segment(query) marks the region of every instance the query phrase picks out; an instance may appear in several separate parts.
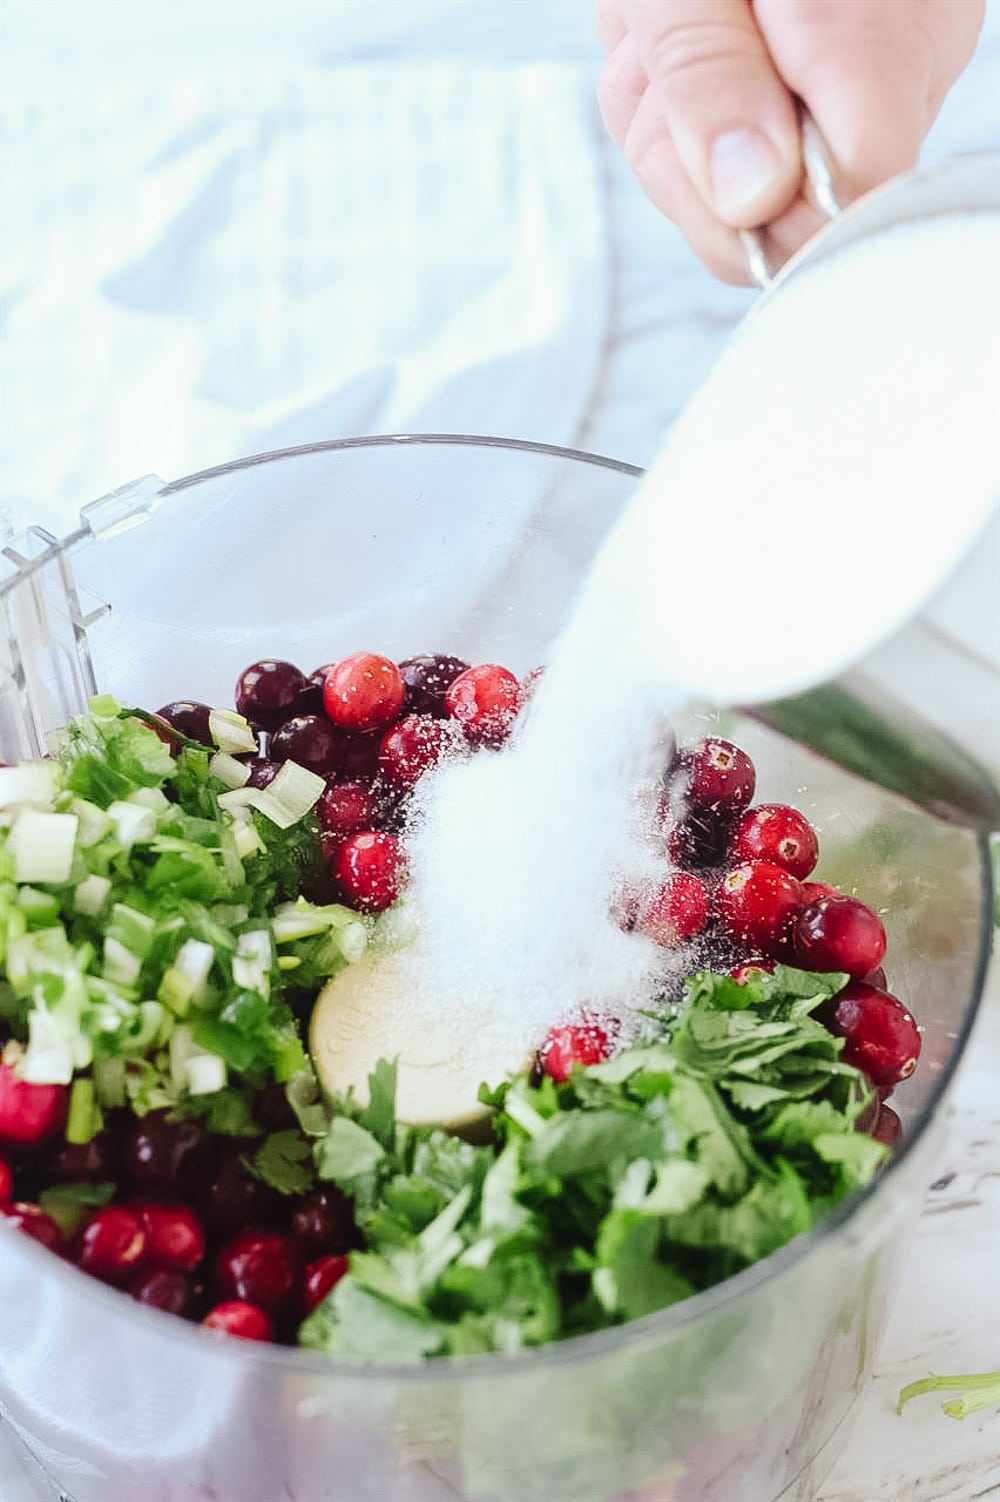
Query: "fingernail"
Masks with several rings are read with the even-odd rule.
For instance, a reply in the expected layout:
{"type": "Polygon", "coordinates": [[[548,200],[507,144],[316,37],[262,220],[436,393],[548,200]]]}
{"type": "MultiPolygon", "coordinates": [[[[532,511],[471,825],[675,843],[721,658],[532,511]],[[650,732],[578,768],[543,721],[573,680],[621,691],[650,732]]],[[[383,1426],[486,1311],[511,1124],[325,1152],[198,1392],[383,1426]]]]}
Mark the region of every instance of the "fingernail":
{"type": "Polygon", "coordinates": [[[755,129],[746,128],[730,131],[719,137],[713,145],[711,157],[711,174],[714,205],[719,218],[745,228],[755,227],[754,210],[765,203],[779,175],[781,163],[776,148],[768,137],[755,129]]]}

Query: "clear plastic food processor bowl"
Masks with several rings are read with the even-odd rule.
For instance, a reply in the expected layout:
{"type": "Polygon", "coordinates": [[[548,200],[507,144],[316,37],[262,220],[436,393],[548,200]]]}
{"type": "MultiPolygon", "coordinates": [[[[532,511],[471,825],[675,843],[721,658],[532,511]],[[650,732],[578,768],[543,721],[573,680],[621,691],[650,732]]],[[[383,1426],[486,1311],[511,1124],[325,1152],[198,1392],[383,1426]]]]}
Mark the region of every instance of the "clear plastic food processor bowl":
{"type": "MultiPolygon", "coordinates": [[[[857,779],[770,730],[738,717],[724,723],[757,760],[761,798],[796,802],[821,830],[822,877],[846,886],[882,912],[889,937],[889,980],[924,1026],[922,1066],[893,1099],[905,1124],[902,1151],[877,1183],[842,1206],[821,1226],[725,1284],[628,1326],[518,1355],[466,1358],[407,1368],[338,1366],[314,1354],[227,1339],[141,1306],[91,1280],[0,1223],[0,1430],[15,1443],[41,1497],[79,1502],[733,1502],[810,1502],[839,1451],[853,1402],[871,1374],[902,1234],[933,1171],[947,1095],[980,998],[992,919],[986,840],[857,779]]],[[[97,686],[149,708],[186,695],[229,704],[237,672],[259,656],[285,656],[307,669],[363,646],[399,657],[434,649],[526,670],[543,658],[576,583],[639,471],[577,452],[485,439],[438,437],[345,441],[259,456],[166,485],[149,478],[86,507],[78,530],[62,541],[35,530],[3,550],[4,655],[0,664],[0,759],[32,755],[97,686]]]]}

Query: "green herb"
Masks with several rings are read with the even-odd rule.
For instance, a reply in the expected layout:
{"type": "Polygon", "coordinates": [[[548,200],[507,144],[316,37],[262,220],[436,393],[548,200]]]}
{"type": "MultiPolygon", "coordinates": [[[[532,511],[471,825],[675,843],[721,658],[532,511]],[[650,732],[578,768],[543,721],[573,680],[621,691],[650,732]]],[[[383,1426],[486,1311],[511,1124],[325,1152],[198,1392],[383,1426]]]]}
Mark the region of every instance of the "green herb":
{"type": "Polygon", "coordinates": [[[951,1418],[963,1419],[971,1414],[1000,1404],[1000,1371],[954,1376],[931,1376],[916,1381],[901,1389],[897,1404],[897,1413],[902,1413],[903,1408],[911,1399],[930,1392],[954,1390],[962,1392],[963,1396],[941,1403],[942,1411],[951,1418]]]}
{"type": "Polygon", "coordinates": [[[284,1195],[300,1195],[309,1191],[315,1182],[311,1145],[296,1129],[274,1132],[267,1136],[253,1155],[242,1160],[255,1177],[284,1195]]]}
{"type": "Polygon", "coordinates": [[[116,1186],[112,1183],[76,1183],[54,1185],[42,1192],[39,1198],[40,1208],[55,1221],[65,1235],[72,1236],[86,1217],[93,1211],[110,1204],[116,1192],[116,1186]]]}
{"type": "Polygon", "coordinates": [[[418,1361],[428,1356],[517,1349],[623,1322],[677,1302],[754,1262],[813,1225],[839,1198],[870,1181],[886,1150],[854,1129],[870,1093],[861,1075],[841,1062],[841,1044],[810,1015],[845,979],[780,968],[745,987],[708,972],[691,978],[684,1002],[655,1021],[649,1039],[592,1068],[576,1070],[562,1086],[518,1075],[488,1097],[496,1109],[494,1144],[476,1146],[439,1130],[406,1128],[394,1119],[395,1068],[383,1061],[371,1077],[369,1103],[362,1111],[350,1098],[339,1103],[326,1135],[315,1145],[317,1171],[353,1197],[367,1249],[352,1255],[349,1274],[301,1328],[301,1343],[353,1361],[418,1361]]]}

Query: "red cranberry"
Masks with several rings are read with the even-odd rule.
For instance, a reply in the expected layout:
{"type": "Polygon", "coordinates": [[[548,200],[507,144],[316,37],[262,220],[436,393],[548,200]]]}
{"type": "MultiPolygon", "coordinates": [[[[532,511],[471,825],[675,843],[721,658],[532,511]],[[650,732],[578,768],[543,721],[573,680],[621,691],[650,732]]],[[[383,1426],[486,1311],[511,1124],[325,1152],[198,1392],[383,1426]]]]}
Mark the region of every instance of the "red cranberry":
{"type": "Polygon", "coordinates": [[[291,1232],[307,1259],[314,1259],[326,1253],[347,1250],[357,1242],[352,1202],[335,1185],[327,1185],[309,1193],[299,1201],[292,1213],[290,1225],[291,1232]]]}
{"type": "Polygon", "coordinates": [[[120,1174],[116,1139],[110,1131],[101,1131],[84,1144],[74,1144],[63,1142],[56,1144],[47,1161],[47,1175],[52,1181],[61,1183],[98,1182],[115,1182],[120,1174]]]}
{"type": "Polygon", "coordinates": [[[609,1039],[604,1029],[593,1023],[558,1026],[550,1030],[539,1052],[539,1061],[544,1072],[558,1084],[567,1081],[577,1065],[584,1067],[602,1062],[609,1057],[610,1051],[609,1039]]]}
{"type": "Polygon", "coordinates": [[[284,1197],[250,1173],[242,1159],[255,1151],[255,1141],[238,1139],[225,1149],[215,1172],[198,1195],[197,1204],[203,1222],[214,1236],[230,1237],[249,1224],[269,1224],[278,1220],[284,1209],[284,1197]]]}
{"type": "Polygon", "coordinates": [[[845,895],[834,887],[821,881],[813,880],[804,881],[802,885],[805,905],[807,905],[817,900],[821,897],[838,897],[845,895]]]}
{"type": "Polygon", "coordinates": [[[470,665],[457,657],[438,654],[422,654],[399,663],[405,691],[404,708],[408,712],[443,718],[445,714],[445,693],[455,678],[468,669],[470,665]]]}
{"type": "Polygon", "coordinates": [[[61,1085],[34,1084],[24,1080],[17,1075],[12,1064],[0,1063],[0,1142],[28,1145],[42,1141],[52,1136],[61,1129],[65,1122],[68,1104],[68,1087],[61,1085]]]}
{"type": "Polygon", "coordinates": [[[404,700],[404,680],[398,667],[387,658],[370,652],[357,652],[343,659],[332,668],[325,681],[323,693],[325,713],[334,724],[348,730],[366,732],[386,727],[396,719],[402,709],[404,700]]]}
{"type": "Polygon", "coordinates": [[[732,844],[733,856],[737,862],[764,861],[778,865],[800,880],[808,876],[818,860],[818,841],[812,826],[798,810],[782,804],[762,804],[746,810],[736,828],[732,844]]]}
{"type": "Polygon", "coordinates": [[[261,790],[269,786],[281,769],[282,762],[270,758],[254,757],[246,762],[250,774],[246,786],[261,790]]]}
{"type": "Polygon", "coordinates": [[[301,671],[290,662],[266,659],[252,664],[241,674],[236,687],[235,704],[237,710],[257,729],[274,730],[295,713],[300,696],[308,683],[301,671]]]}
{"type": "Polygon", "coordinates": [[[270,760],[281,762],[292,760],[312,772],[325,778],[337,771],[341,763],[343,750],[342,737],[324,716],[292,716],[272,735],[269,745],[270,760]]]}
{"type": "Polygon", "coordinates": [[[182,1272],[161,1268],[155,1268],[149,1271],[139,1273],[128,1285],[127,1290],[130,1296],[139,1303],[181,1317],[191,1317],[196,1300],[194,1289],[190,1279],[182,1272]]]}
{"type": "Polygon", "coordinates": [[[741,748],[719,737],[707,737],[683,752],[680,761],[681,774],[685,779],[688,800],[694,809],[725,815],[735,815],[749,805],[755,786],[755,770],[751,759],[741,748]]]}
{"type": "Polygon", "coordinates": [[[59,1253],[63,1250],[66,1241],[58,1224],[36,1204],[23,1202],[0,1204],[0,1212],[11,1225],[36,1241],[48,1250],[59,1253]]]}
{"type": "Polygon", "coordinates": [[[301,1275],[301,1264],[293,1242],[288,1236],[277,1232],[247,1231],[234,1238],[221,1249],[216,1260],[216,1287],[222,1299],[249,1302],[272,1313],[285,1306],[298,1285],[301,1275]]]}
{"type": "Polygon", "coordinates": [[[801,884],[780,866],[769,863],[742,863],[724,876],[716,893],[716,909],[723,926],[738,941],[771,957],[780,957],[784,950],[793,924],[801,908],[801,884]]]}
{"type": "Polygon", "coordinates": [[[13,1199],[13,1171],[5,1157],[0,1154],[0,1205],[6,1205],[13,1199]]]}
{"type": "Polygon", "coordinates": [[[493,663],[468,668],[452,682],[445,695],[445,705],[448,716],[458,722],[466,738],[471,744],[497,746],[508,736],[517,714],[520,700],[520,686],[516,677],[506,669],[493,663]]]}
{"type": "Polygon", "coordinates": [[[748,981],[757,980],[764,974],[773,973],[775,963],[774,959],[760,958],[754,958],[738,964],[728,972],[730,977],[742,984],[748,981]]]}
{"type": "Polygon", "coordinates": [[[886,950],[886,935],[879,917],[862,902],[847,896],[821,897],[804,908],[799,917],[793,937],[793,955],[802,968],[820,972],[843,971],[859,980],[880,965],[886,950]]]}
{"type": "Polygon", "coordinates": [[[876,1140],[882,1143],[891,1150],[895,1149],[901,1136],[902,1126],[899,1116],[892,1108],[882,1102],[877,1120],[871,1134],[876,1140]]]}
{"type": "Polygon", "coordinates": [[[679,872],[669,876],[649,902],[641,904],[635,928],[665,947],[675,946],[693,937],[703,929],[708,918],[709,900],[705,884],[698,877],[686,872],[679,872]]]}
{"type": "Polygon", "coordinates": [[[381,831],[367,830],[351,836],[340,844],[335,853],[334,873],[348,903],[360,911],[370,913],[382,911],[395,901],[399,893],[404,867],[401,845],[393,835],[381,831]]]}
{"type": "Polygon", "coordinates": [[[187,1197],[200,1183],[210,1167],[212,1151],[203,1127],[194,1119],[171,1120],[167,1112],[157,1110],[133,1122],[126,1137],[124,1155],[126,1173],[135,1187],[146,1192],[170,1196],[180,1193],[187,1197]]]}
{"type": "Polygon", "coordinates": [[[370,782],[376,777],[379,771],[379,758],[381,743],[381,733],[376,732],[367,734],[344,734],[341,759],[340,776],[346,781],[351,780],[370,782]]]}
{"type": "Polygon", "coordinates": [[[321,796],[316,808],[318,820],[322,830],[339,840],[372,826],[375,812],[375,799],[370,785],[357,781],[331,782],[321,796]]]}
{"type": "Polygon", "coordinates": [[[843,1061],[860,1069],[877,1089],[890,1088],[912,1074],[916,1066],[921,1046],[919,1031],[912,1015],[898,998],[863,981],[852,980],[835,996],[818,1008],[815,1015],[836,1035],[844,1038],[843,1061]]]}
{"type": "Polygon", "coordinates": [[[175,701],[160,708],[156,713],[169,726],[184,736],[208,747],[214,745],[209,727],[211,710],[209,705],[196,701],[175,701]]]}
{"type": "Polygon", "coordinates": [[[141,1202],[128,1206],[138,1218],[146,1239],[146,1259],[151,1265],[173,1271],[190,1272],[202,1261],[205,1249],[205,1236],[200,1222],[193,1212],[184,1205],[141,1202]]]}
{"type": "Polygon", "coordinates": [[[393,788],[412,789],[426,770],[434,766],[450,753],[454,754],[460,748],[461,736],[454,724],[424,715],[410,715],[389,728],[382,739],[380,751],[380,767],[383,778],[393,788]]]}
{"type": "Polygon", "coordinates": [[[321,1258],[307,1267],[303,1287],[303,1302],[306,1313],[311,1313],[327,1296],[348,1271],[349,1263],[348,1257],[343,1255],[332,1255],[321,1258]]]}
{"type": "Polygon", "coordinates": [[[122,1206],[111,1206],[97,1212],[79,1234],[75,1248],[75,1260],[82,1270],[103,1281],[122,1285],[139,1268],[146,1254],[146,1237],[139,1218],[136,1214],[122,1206]]]}
{"type": "Polygon", "coordinates": [[[273,1342],[275,1333],[273,1324],[268,1314],[251,1304],[243,1301],[234,1300],[217,1304],[202,1321],[204,1326],[220,1331],[232,1337],[268,1342],[273,1342]]]}
{"type": "Polygon", "coordinates": [[[728,857],[732,830],[730,822],[727,818],[688,812],[668,832],[666,842],[667,853],[674,864],[684,870],[702,870],[723,865],[728,857]]]}

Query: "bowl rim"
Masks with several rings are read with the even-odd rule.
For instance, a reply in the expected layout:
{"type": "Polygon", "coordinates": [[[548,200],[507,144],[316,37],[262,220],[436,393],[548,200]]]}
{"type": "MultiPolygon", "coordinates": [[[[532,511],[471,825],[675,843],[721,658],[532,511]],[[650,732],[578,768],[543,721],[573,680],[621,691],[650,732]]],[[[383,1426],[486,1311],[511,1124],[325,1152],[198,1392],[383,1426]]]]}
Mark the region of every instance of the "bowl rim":
{"type": "MultiPolygon", "coordinates": [[[[621,1353],[634,1345],[670,1335],[775,1280],[810,1254],[813,1248],[856,1223],[882,1187],[916,1151],[938,1114],[964,1055],[981,1006],[992,951],[994,870],[989,838],[985,833],[971,834],[979,860],[981,898],[979,936],[971,989],[954,1041],[951,1058],[935,1079],[923,1110],[906,1133],[901,1148],[883,1174],[845,1198],[817,1224],[742,1271],[679,1302],[623,1324],[507,1354],[499,1352],[430,1358],[416,1364],[350,1362],[303,1348],[234,1341],[204,1327],[134,1302],[129,1312],[123,1293],[100,1283],[0,1221],[0,1242],[9,1234],[29,1262],[36,1260],[40,1271],[117,1312],[117,1318],[151,1321],[164,1337],[181,1342],[208,1359],[214,1354],[237,1364],[265,1365],[289,1376],[314,1376],[336,1381],[414,1384],[498,1379],[621,1353]]],[[[204,482],[274,462],[348,450],[446,445],[519,451],[567,460],[637,478],[645,472],[640,466],[570,447],[493,436],[450,433],[395,433],[324,440],[258,453],[192,473],[162,485],[157,500],[204,482]]]]}

